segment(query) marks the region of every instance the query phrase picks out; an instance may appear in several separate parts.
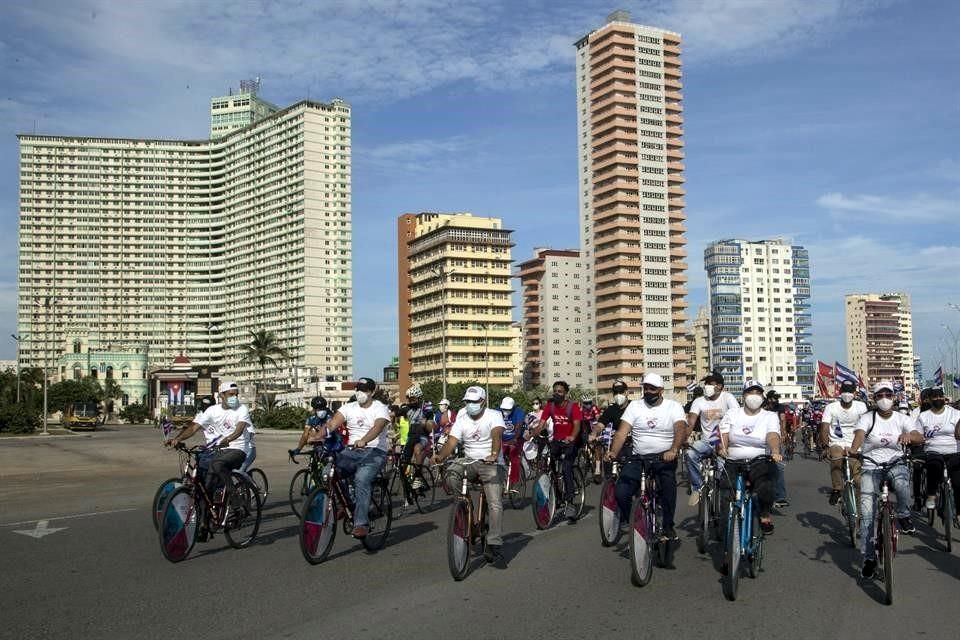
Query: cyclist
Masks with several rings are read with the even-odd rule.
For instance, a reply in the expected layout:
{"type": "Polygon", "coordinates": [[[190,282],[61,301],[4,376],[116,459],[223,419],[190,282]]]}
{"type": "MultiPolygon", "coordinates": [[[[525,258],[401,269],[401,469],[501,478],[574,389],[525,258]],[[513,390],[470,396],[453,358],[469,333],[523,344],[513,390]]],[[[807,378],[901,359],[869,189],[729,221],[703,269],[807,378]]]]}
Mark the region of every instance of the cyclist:
{"type": "Polygon", "coordinates": [[[703,378],[703,394],[695,399],[686,414],[688,433],[692,432],[699,418],[701,429],[701,439],[694,441],[687,451],[686,462],[691,488],[691,494],[688,502],[689,506],[696,506],[699,502],[702,479],[700,473],[700,464],[703,458],[711,454],[720,443],[719,424],[726,412],[732,409],[739,408],[739,404],[732,394],[724,391],[724,379],[720,373],[711,373],[703,378]]]}
{"type": "Polygon", "coordinates": [[[926,509],[936,508],[936,494],[942,479],[945,464],[950,475],[951,484],[956,487],[954,497],[956,502],[955,506],[960,505],[960,450],[960,411],[947,405],[942,388],[932,388],[929,395],[930,408],[921,413],[917,421],[917,426],[924,436],[926,452],[940,454],[936,457],[930,456],[926,462],[926,509]]]}
{"type": "MultiPolygon", "coordinates": [[[[840,387],[840,399],[831,403],[824,409],[821,418],[819,441],[821,449],[825,450],[829,449],[828,458],[829,458],[832,489],[829,500],[830,505],[836,505],[840,498],[843,485],[843,451],[850,448],[853,442],[854,432],[860,419],[867,411],[865,403],[854,399],[858,387],[853,381],[845,380],[840,387]]],[[[849,460],[850,469],[855,482],[859,483],[861,470],[859,460],[849,460]]]]}
{"type": "Polygon", "coordinates": [[[562,471],[566,504],[565,515],[570,524],[576,523],[576,510],[572,504],[575,491],[574,476],[573,471],[577,456],[577,444],[580,432],[582,418],[579,404],[567,399],[570,387],[565,381],[559,380],[552,385],[552,398],[544,408],[540,417],[540,423],[533,432],[533,436],[538,436],[548,428],[548,419],[552,424],[553,433],[550,443],[550,453],[554,460],[562,460],[562,471]]]}
{"type": "Polygon", "coordinates": [[[481,460],[489,464],[466,464],[464,460],[453,461],[446,473],[445,480],[446,487],[460,487],[465,473],[471,481],[478,481],[482,483],[489,510],[489,527],[485,557],[488,562],[500,564],[502,560],[501,550],[502,542],[502,487],[505,475],[501,451],[504,422],[502,412],[487,408],[485,390],[478,386],[467,387],[463,400],[465,404],[463,411],[459,412],[444,446],[434,457],[434,462],[440,464],[454,451],[458,443],[462,443],[465,457],[468,461],[481,460]]]}
{"type": "Polygon", "coordinates": [[[773,533],[774,527],[771,516],[775,495],[776,464],[783,460],[780,453],[781,439],[780,423],[777,414],[764,408],[764,388],[761,382],[747,379],[743,392],[743,406],[728,410],[718,426],[721,440],[719,453],[726,461],[724,465],[728,478],[734,478],[737,471],[745,465],[749,465],[749,476],[757,502],[761,530],[768,535],[773,533]],[[751,462],[755,457],[770,454],[774,462],[751,462]]]}
{"type": "MultiPolygon", "coordinates": [[[[924,464],[914,464],[912,475],[913,510],[920,513],[924,506],[924,464]]],[[[911,419],[912,423],[916,424],[921,413],[930,409],[931,405],[930,399],[933,388],[929,387],[921,390],[919,401],[919,405],[912,410],[911,415],[911,419]]],[[[909,449],[911,457],[917,461],[925,461],[926,457],[923,445],[912,445],[909,449]]]]}
{"type": "Polygon", "coordinates": [[[520,481],[521,465],[520,458],[523,435],[526,425],[525,419],[526,415],[522,408],[518,407],[512,397],[506,396],[501,400],[500,409],[504,423],[504,431],[502,437],[502,447],[505,460],[510,460],[510,478],[508,478],[508,486],[512,486],[520,481]]]}
{"type": "MultiPolygon", "coordinates": [[[[415,464],[422,465],[430,444],[434,425],[434,414],[431,402],[424,400],[421,386],[415,382],[407,391],[406,396],[407,402],[404,406],[404,411],[409,427],[402,458],[405,461],[411,461],[415,464]]],[[[423,488],[423,480],[419,477],[415,477],[411,486],[415,490],[423,488]]]]}
{"type": "MultiPolygon", "coordinates": [[[[872,459],[882,463],[891,461],[900,454],[903,445],[923,443],[923,436],[915,427],[909,417],[894,411],[894,387],[890,381],[880,381],[873,387],[873,398],[877,408],[861,416],[856,428],[850,452],[868,454],[872,459]]],[[[861,540],[863,559],[861,574],[864,578],[872,577],[876,568],[876,554],[873,535],[876,493],[883,481],[875,464],[868,460],[863,460],[861,478],[860,512],[861,518],[861,540]]],[[[907,534],[916,534],[910,515],[910,473],[906,463],[902,462],[889,470],[887,474],[897,495],[897,514],[900,532],[907,534]]]]}
{"type": "MultiPolygon", "coordinates": [[[[220,404],[213,405],[201,414],[194,417],[194,421],[178,435],[166,441],[165,446],[172,447],[188,439],[201,429],[208,445],[217,447],[209,462],[209,468],[204,482],[207,493],[212,497],[219,486],[223,486],[226,495],[232,489],[231,472],[240,468],[246,459],[248,429],[252,423],[247,406],[241,403],[239,396],[239,387],[235,381],[225,381],[219,387],[220,404]]],[[[200,512],[198,535],[201,542],[206,540],[207,534],[205,527],[206,518],[200,512]]],[[[205,501],[201,501],[201,509],[205,508],[205,501]]]]}
{"type": "Polygon", "coordinates": [[[303,431],[298,444],[296,448],[288,451],[292,455],[298,454],[306,444],[310,435],[317,432],[332,418],[333,414],[328,408],[327,402],[323,397],[318,395],[312,398],[310,403],[313,413],[306,419],[303,431]]]}
{"type": "Polygon", "coordinates": [[[582,437],[582,441],[585,445],[595,439],[597,434],[601,427],[599,423],[600,411],[592,398],[584,398],[581,402],[582,437]]]}
{"type": "MultiPolygon", "coordinates": [[[[654,463],[652,467],[662,513],[663,532],[666,539],[673,540],[677,538],[674,526],[677,487],[676,480],[676,469],[677,457],[686,435],[686,424],[682,405],[676,401],[663,398],[663,379],[659,374],[648,373],[642,379],[643,399],[630,402],[623,414],[607,457],[608,462],[618,457],[628,435],[632,436],[632,454],[637,455],[662,454],[662,460],[654,463]]],[[[621,514],[621,523],[628,523],[632,499],[639,487],[642,470],[641,463],[627,463],[622,467],[615,489],[616,498],[621,514]]]]}
{"type": "Polygon", "coordinates": [[[434,418],[437,428],[448,430],[452,425],[456,417],[456,412],[450,409],[450,401],[444,397],[439,403],[437,412],[434,418]]]}
{"type": "Polygon", "coordinates": [[[346,428],[348,448],[341,451],[337,459],[337,468],[343,477],[353,476],[356,499],[352,536],[363,539],[368,534],[369,526],[368,517],[373,481],[384,466],[388,447],[386,427],[390,419],[388,407],[374,397],[376,382],[369,378],[363,377],[356,382],[355,400],[342,405],[322,429],[310,437],[311,442],[320,441],[329,433],[346,428]]]}
{"type": "MultiPolygon", "coordinates": [[[[765,404],[763,408],[772,412],[777,415],[780,427],[781,445],[784,438],[788,437],[786,422],[786,407],[780,401],[780,396],[773,388],[767,392],[765,404]]],[[[778,508],[786,507],[790,504],[787,498],[785,483],[785,465],[781,460],[776,463],[776,474],[775,497],[774,506],[778,508]]]]}

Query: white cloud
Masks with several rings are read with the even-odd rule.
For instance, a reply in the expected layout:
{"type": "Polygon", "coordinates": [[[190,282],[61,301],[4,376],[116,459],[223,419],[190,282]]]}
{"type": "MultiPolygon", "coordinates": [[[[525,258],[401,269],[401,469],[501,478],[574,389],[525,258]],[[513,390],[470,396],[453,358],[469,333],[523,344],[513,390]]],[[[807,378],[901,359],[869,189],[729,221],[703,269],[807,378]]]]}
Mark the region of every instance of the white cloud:
{"type": "Polygon", "coordinates": [[[926,224],[948,222],[956,223],[960,218],[960,201],[927,194],[917,194],[901,198],[890,196],[882,196],[866,194],[846,195],[839,193],[828,193],[819,197],[816,202],[820,206],[829,210],[837,217],[849,213],[855,214],[870,221],[926,224]]]}

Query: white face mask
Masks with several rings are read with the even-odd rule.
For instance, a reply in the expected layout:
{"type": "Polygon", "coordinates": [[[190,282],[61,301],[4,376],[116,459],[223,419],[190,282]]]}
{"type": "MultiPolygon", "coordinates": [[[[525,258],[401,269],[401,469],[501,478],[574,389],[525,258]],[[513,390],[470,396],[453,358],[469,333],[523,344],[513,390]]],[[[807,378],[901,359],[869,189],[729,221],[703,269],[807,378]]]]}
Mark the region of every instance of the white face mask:
{"type": "Polygon", "coordinates": [[[480,402],[465,402],[465,408],[467,412],[470,416],[476,416],[483,412],[483,404],[480,402]]]}
{"type": "Polygon", "coordinates": [[[883,397],[876,400],[877,407],[882,411],[886,412],[892,409],[894,402],[892,398],[883,397]]]}
{"type": "Polygon", "coordinates": [[[747,408],[753,410],[757,410],[762,406],[763,402],[763,396],[756,394],[749,394],[744,398],[744,402],[747,408]]]}
{"type": "Polygon", "coordinates": [[[617,394],[612,398],[617,405],[622,406],[627,402],[627,398],[625,394],[617,394]]]}
{"type": "Polygon", "coordinates": [[[705,397],[709,398],[713,397],[716,391],[716,387],[713,385],[704,385],[703,389],[705,397]]]}
{"type": "Polygon", "coordinates": [[[362,391],[358,391],[355,393],[358,404],[362,405],[366,404],[369,399],[368,393],[362,391]]]}
{"type": "Polygon", "coordinates": [[[852,402],[854,398],[854,394],[849,392],[845,392],[840,394],[841,401],[846,404],[848,404],[852,402]]]}
{"type": "Polygon", "coordinates": [[[322,409],[316,411],[316,415],[319,417],[324,417],[326,414],[326,410],[322,410],[322,409]]]}

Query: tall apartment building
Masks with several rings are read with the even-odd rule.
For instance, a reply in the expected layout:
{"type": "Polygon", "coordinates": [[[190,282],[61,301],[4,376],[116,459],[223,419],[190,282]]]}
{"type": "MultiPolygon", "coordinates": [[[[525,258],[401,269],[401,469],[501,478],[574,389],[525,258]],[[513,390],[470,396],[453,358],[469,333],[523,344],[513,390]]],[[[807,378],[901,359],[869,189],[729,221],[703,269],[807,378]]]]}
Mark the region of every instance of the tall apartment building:
{"type": "Polygon", "coordinates": [[[210,106],[210,138],[215,139],[233,131],[250,125],[278,111],[279,108],[259,97],[260,80],[258,79],[241,81],[239,91],[235,93],[232,89],[227,96],[212,98],[210,106]]]}
{"type": "Polygon", "coordinates": [[[473,216],[469,213],[424,212],[417,214],[404,214],[398,217],[399,385],[402,393],[411,383],[442,379],[445,371],[448,384],[473,380],[484,384],[511,387],[515,381],[516,328],[512,326],[511,231],[504,228],[499,218],[473,216]]]}
{"type": "MultiPolygon", "coordinates": [[[[20,183],[18,332],[23,339],[20,352],[25,367],[57,362],[62,346],[80,341],[95,349],[147,349],[150,367],[168,365],[178,353],[185,353],[195,364],[220,366],[225,374],[252,381],[260,378],[258,365],[241,362],[242,348],[250,342],[250,330],[269,329],[294,358],[281,366],[317,368],[317,375],[352,376],[351,153],[351,111],[344,101],[336,99],[329,103],[302,101],[212,140],[165,140],[20,134],[20,183]]],[[[283,379],[284,373],[269,372],[272,380],[283,379]]]]}
{"type": "Polygon", "coordinates": [[[911,303],[908,293],[865,293],[847,295],[845,299],[847,358],[850,367],[859,373],[868,387],[881,380],[902,378],[906,389],[913,392],[917,382],[915,375],[911,303]]]}
{"type": "Polygon", "coordinates": [[[722,240],[709,244],[704,252],[710,307],[711,356],[713,368],[724,376],[727,390],[736,394],[741,392],[745,379],[758,379],[776,389],[785,400],[799,400],[812,396],[813,390],[809,266],[808,252],[802,247],[792,246],[780,240],[747,241],[743,240],[722,240]]]}
{"type": "Polygon", "coordinates": [[[595,375],[593,354],[588,346],[583,310],[586,296],[583,274],[585,266],[577,250],[534,249],[534,258],[519,264],[517,274],[521,285],[525,359],[524,364],[524,384],[530,386],[543,384],[548,386],[559,379],[573,386],[593,387],[595,375]]]}
{"type": "Polygon", "coordinates": [[[684,183],[683,105],[679,33],[631,23],[626,12],[611,13],[607,23],[576,42],[579,228],[581,256],[586,267],[584,279],[586,302],[583,314],[588,332],[585,347],[596,350],[596,387],[604,389],[621,376],[635,388],[646,371],[662,375],[669,390],[684,396],[689,374],[689,344],[685,336],[687,294],[684,183]]]}
{"type": "Polygon", "coordinates": [[[702,306],[698,309],[698,313],[692,324],[693,357],[691,363],[694,380],[699,381],[711,372],[710,361],[710,317],[708,307],[702,306]]]}

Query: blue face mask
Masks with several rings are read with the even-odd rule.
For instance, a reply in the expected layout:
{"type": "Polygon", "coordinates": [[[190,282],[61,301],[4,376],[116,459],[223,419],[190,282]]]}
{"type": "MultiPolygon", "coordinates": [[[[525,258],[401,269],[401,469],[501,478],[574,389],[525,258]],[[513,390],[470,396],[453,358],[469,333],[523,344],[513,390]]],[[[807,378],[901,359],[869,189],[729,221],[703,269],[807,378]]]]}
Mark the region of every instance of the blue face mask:
{"type": "Polygon", "coordinates": [[[227,407],[230,409],[237,409],[240,405],[240,400],[238,396],[231,396],[227,398],[227,407]]]}
{"type": "Polygon", "coordinates": [[[465,404],[465,408],[467,412],[470,416],[477,416],[482,412],[483,408],[482,403],[477,402],[473,403],[469,402],[465,404]]]}

